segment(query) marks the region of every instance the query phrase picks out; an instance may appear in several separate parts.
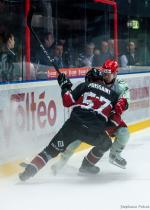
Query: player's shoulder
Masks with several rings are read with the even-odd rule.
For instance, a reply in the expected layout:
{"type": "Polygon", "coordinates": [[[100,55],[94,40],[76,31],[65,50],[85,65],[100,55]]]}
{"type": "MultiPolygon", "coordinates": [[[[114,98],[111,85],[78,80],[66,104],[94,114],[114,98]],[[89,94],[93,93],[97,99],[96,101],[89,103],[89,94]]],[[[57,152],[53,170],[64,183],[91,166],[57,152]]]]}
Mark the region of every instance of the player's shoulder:
{"type": "Polygon", "coordinates": [[[81,83],[77,83],[76,86],[85,86],[87,84],[84,82],[79,82],[81,83]]]}
{"type": "Polygon", "coordinates": [[[127,85],[127,83],[124,79],[120,78],[116,78],[116,82],[121,85],[127,85]]]}
{"type": "Polygon", "coordinates": [[[76,84],[76,88],[74,89],[82,90],[88,87],[87,86],[88,84],[86,82],[82,82],[78,84],[76,84]]]}

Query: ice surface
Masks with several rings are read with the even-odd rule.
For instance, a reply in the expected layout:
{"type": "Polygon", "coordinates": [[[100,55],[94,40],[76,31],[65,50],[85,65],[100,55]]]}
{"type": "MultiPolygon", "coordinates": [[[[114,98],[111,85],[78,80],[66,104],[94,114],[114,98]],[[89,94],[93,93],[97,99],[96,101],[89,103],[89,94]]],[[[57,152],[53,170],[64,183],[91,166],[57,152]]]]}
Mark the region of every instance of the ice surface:
{"type": "Polygon", "coordinates": [[[78,175],[78,169],[84,156],[88,151],[75,154],[57,176],[53,176],[50,169],[51,163],[50,163],[36,176],[25,183],[20,183],[17,176],[15,176],[5,179],[1,179],[0,184],[0,210],[100,210],[141,209],[150,209],[150,128],[135,133],[131,135],[131,139],[124,152],[123,155],[128,161],[127,169],[122,169],[110,164],[108,161],[108,153],[106,153],[103,159],[97,164],[101,167],[101,172],[99,175],[93,176],[82,177],[78,175]]]}

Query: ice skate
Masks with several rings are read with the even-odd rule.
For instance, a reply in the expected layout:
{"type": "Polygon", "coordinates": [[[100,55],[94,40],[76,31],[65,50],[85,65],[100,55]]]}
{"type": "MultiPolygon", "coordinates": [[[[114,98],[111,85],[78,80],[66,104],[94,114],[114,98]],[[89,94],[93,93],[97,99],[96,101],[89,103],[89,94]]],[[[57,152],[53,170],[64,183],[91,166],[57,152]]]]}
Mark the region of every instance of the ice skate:
{"type": "Polygon", "coordinates": [[[117,155],[110,153],[109,156],[109,161],[110,163],[119,167],[123,169],[126,169],[127,161],[123,158],[119,155],[121,154],[115,154],[117,155]]]}
{"type": "Polygon", "coordinates": [[[91,164],[84,158],[84,159],[80,168],[79,169],[80,174],[86,174],[84,175],[89,174],[94,174],[92,175],[97,174],[98,174],[100,170],[100,168],[96,166],[91,164]]]}
{"type": "Polygon", "coordinates": [[[34,176],[37,172],[37,171],[36,167],[30,164],[27,164],[26,168],[25,168],[24,172],[23,172],[19,174],[19,178],[21,181],[25,181],[29,179],[30,177],[34,176]]]}
{"type": "Polygon", "coordinates": [[[24,168],[26,168],[28,165],[29,164],[25,162],[21,162],[19,165],[24,168]]]}

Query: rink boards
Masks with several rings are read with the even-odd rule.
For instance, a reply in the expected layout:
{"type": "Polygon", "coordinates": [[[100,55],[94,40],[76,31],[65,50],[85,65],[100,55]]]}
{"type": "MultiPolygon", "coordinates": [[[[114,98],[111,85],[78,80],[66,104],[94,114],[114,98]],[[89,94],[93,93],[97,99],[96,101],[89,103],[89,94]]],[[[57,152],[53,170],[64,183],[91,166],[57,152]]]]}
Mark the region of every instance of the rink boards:
{"type": "MultiPolygon", "coordinates": [[[[0,96],[0,140],[0,159],[1,169],[7,168],[9,173],[13,172],[19,169],[18,163],[16,167],[6,163],[30,157],[40,151],[50,140],[60,128],[64,122],[69,116],[71,110],[63,107],[61,97],[60,89],[55,79],[51,81],[46,81],[26,83],[1,85],[0,87],[1,91],[0,96]],[[3,166],[4,162],[6,166],[3,166]]],[[[123,117],[129,126],[130,131],[133,132],[150,126],[150,73],[122,75],[120,77],[126,80],[129,86],[131,95],[131,104],[129,110],[125,112],[123,117]]],[[[83,80],[83,78],[75,78],[71,80],[75,86],[83,80]]],[[[87,145],[83,144],[80,149],[84,149],[87,145]]]]}

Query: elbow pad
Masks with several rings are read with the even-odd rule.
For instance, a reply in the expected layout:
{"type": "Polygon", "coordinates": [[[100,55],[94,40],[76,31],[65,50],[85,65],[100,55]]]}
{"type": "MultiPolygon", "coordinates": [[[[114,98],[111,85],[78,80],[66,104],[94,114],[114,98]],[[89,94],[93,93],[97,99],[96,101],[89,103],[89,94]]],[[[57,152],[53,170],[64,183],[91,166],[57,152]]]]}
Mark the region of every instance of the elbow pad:
{"type": "Polygon", "coordinates": [[[115,103],[114,109],[116,113],[120,115],[126,110],[127,106],[128,106],[127,101],[125,98],[120,98],[116,104],[115,103]]]}

